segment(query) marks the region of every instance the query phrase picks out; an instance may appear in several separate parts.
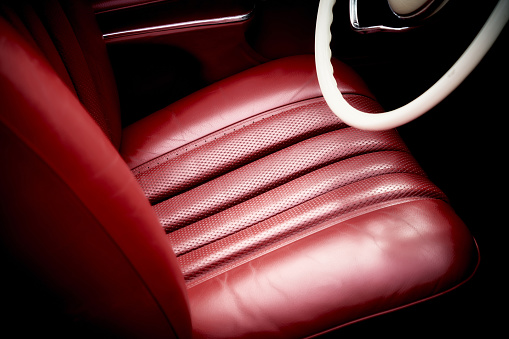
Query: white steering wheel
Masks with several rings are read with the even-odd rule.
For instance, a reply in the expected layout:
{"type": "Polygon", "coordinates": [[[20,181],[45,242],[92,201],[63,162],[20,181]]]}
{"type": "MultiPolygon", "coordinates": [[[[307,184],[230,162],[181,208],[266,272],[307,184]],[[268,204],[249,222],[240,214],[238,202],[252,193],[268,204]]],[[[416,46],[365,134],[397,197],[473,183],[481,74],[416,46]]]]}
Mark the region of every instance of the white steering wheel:
{"type": "Polygon", "coordinates": [[[385,130],[400,126],[417,118],[431,109],[446,97],[465,79],[481,60],[490,48],[509,19],[509,0],[500,0],[483,27],[471,44],[453,66],[428,90],[411,102],[397,109],[388,112],[375,114],[366,113],[358,110],[349,105],[338,89],[333,73],[331,58],[330,42],[332,38],[330,28],[333,18],[332,10],[336,0],[320,0],[315,33],[315,60],[318,79],[321,90],[328,105],[335,114],[344,122],[353,127],[366,130],[385,130]]]}

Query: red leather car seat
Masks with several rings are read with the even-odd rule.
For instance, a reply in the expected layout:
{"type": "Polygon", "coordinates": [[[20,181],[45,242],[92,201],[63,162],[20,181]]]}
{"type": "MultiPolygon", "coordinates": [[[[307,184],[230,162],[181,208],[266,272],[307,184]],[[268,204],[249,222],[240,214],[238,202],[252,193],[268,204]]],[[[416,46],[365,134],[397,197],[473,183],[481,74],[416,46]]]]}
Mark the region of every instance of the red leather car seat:
{"type": "MultiPolygon", "coordinates": [[[[94,24],[92,11],[79,1],[50,1],[4,3],[0,20],[0,153],[5,161],[0,182],[3,244],[14,255],[63,298],[68,313],[109,333],[127,337],[265,337],[304,337],[318,334],[373,315],[435,296],[460,284],[471,274],[477,251],[470,233],[448,204],[445,195],[430,182],[395,131],[367,132],[347,127],[331,113],[321,97],[311,56],[298,56],[270,62],[214,84],[122,130],[114,80],[98,28],[94,24]]],[[[335,60],[335,73],[340,87],[352,104],[373,114],[382,110],[359,77],[343,64],[335,60]]]]}

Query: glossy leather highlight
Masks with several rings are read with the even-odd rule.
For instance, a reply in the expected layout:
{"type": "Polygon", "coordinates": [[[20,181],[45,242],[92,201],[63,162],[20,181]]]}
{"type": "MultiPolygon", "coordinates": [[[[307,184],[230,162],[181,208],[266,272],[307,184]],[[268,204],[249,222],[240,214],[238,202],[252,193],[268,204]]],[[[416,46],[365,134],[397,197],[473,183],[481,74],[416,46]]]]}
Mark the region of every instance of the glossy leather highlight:
{"type": "Polygon", "coordinates": [[[447,204],[441,201],[413,200],[385,206],[365,213],[357,213],[329,223],[301,237],[275,248],[225,271],[188,289],[194,334],[198,338],[283,338],[295,338],[315,334],[334,327],[407,303],[409,299],[419,300],[444,289],[452,282],[460,278],[466,269],[465,262],[457,261],[458,257],[469,258],[472,253],[471,237],[458,219],[447,204]]]}
{"type": "MultiPolygon", "coordinates": [[[[104,49],[88,52],[97,39],[84,36],[90,22],[74,4],[50,0],[39,7],[2,6],[0,21],[0,157],[8,160],[0,175],[2,243],[61,298],[69,314],[108,333],[123,337],[236,338],[272,337],[299,338],[318,334],[373,315],[431,298],[457,286],[471,275],[477,249],[467,228],[448,204],[445,195],[426,176],[395,131],[367,132],[348,127],[332,115],[319,93],[312,56],[298,56],[270,62],[217,83],[171,105],[121,131],[118,112],[104,107],[116,107],[115,89],[107,71],[99,72],[106,59],[97,62],[95,70],[69,71],[91,56],[105,59],[104,49]],[[52,33],[57,15],[84,31],[75,35],[65,32],[69,45],[52,33]],[[82,85],[91,90],[90,101],[83,100],[82,85]],[[31,32],[31,27],[45,27],[47,34],[31,32]],[[84,101],[97,104],[94,113],[84,101]]],[[[350,68],[335,60],[337,79],[352,103],[373,114],[382,110],[360,79],[350,68]]]]}

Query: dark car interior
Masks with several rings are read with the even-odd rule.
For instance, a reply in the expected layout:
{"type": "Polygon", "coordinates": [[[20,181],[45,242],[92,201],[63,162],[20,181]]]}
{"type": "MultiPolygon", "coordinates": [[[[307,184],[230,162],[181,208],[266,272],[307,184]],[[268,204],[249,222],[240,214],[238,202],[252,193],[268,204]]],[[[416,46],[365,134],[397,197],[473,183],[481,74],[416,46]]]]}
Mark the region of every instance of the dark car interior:
{"type": "MultiPolygon", "coordinates": [[[[374,335],[459,337],[475,333],[494,334],[503,323],[496,305],[503,300],[503,237],[506,182],[503,170],[508,69],[507,26],[481,62],[454,92],[423,116],[394,130],[365,131],[347,126],[329,110],[318,85],[313,57],[318,0],[9,0],[0,2],[0,153],[3,160],[0,184],[0,230],[4,290],[2,326],[18,337],[43,334],[56,338],[342,338],[374,335]]],[[[437,81],[463,53],[487,20],[498,1],[422,1],[428,14],[400,18],[389,4],[399,1],[337,0],[331,29],[334,76],[345,99],[357,109],[374,114],[395,109],[413,100],[437,81]],[[351,4],[356,4],[361,25],[394,27],[393,31],[362,32],[351,27],[351,4]]]]}

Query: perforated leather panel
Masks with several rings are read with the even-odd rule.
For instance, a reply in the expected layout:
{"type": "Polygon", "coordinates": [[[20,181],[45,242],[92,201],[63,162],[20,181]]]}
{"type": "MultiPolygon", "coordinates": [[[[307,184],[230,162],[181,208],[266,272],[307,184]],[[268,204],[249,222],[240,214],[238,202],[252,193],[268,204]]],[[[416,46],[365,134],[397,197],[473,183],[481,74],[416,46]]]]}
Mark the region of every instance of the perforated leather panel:
{"type": "MultiPolygon", "coordinates": [[[[188,282],[238,261],[280,241],[344,214],[397,199],[423,197],[445,199],[445,195],[426,179],[425,174],[409,153],[396,131],[370,132],[358,130],[344,125],[329,109],[320,97],[291,105],[264,113],[196,141],[192,144],[173,151],[134,169],[136,177],[151,201],[177,255],[185,277],[188,282]]],[[[382,111],[376,102],[363,96],[349,95],[347,100],[364,111],[375,113],[382,111]]]]}
{"type": "MultiPolygon", "coordinates": [[[[92,13],[80,9],[87,2],[56,0],[19,2],[11,0],[0,3],[0,117],[3,158],[10,161],[2,184],[5,202],[0,215],[9,254],[18,257],[58,295],[70,317],[115,332],[115,337],[272,338],[304,338],[441,294],[467,279],[478,256],[470,232],[448,204],[443,193],[428,180],[395,131],[367,132],[348,127],[332,114],[320,95],[312,56],[297,56],[269,62],[209,86],[122,130],[122,146],[117,101],[99,32],[92,25],[92,13]]],[[[361,79],[345,65],[336,60],[334,67],[339,87],[353,106],[370,113],[382,111],[361,79]]]]}

